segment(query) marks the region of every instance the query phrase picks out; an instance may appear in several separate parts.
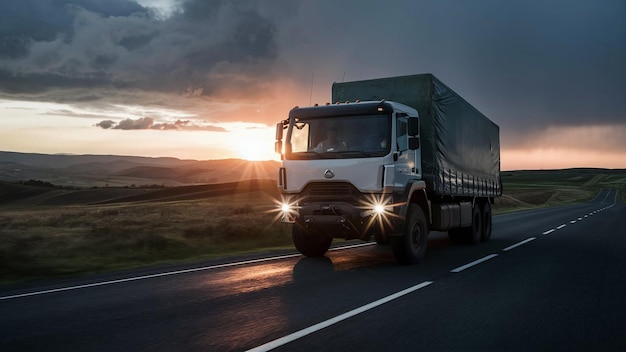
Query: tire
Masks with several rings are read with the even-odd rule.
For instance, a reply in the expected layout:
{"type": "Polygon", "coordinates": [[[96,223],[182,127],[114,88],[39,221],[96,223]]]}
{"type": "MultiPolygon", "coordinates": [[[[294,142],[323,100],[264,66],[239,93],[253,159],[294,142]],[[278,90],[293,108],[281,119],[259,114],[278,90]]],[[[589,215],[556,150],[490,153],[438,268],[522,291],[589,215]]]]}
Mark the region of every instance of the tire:
{"type": "Polygon", "coordinates": [[[481,207],[477,204],[475,204],[472,210],[472,225],[468,228],[466,236],[468,237],[468,243],[472,245],[479,244],[482,240],[482,234],[483,236],[482,227],[482,218],[481,207]]]}
{"type": "Polygon", "coordinates": [[[292,237],[294,245],[299,252],[305,256],[310,257],[323,257],[332,244],[332,238],[316,236],[295,223],[292,228],[292,237]]]}
{"type": "Polygon", "coordinates": [[[426,218],[422,210],[419,206],[411,206],[409,209],[405,229],[403,235],[391,238],[391,244],[393,253],[395,258],[399,263],[409,265],[419,263],[425,256],[427,246],[428,228],[426,218]]]}
{"type": "Polygon", "coordinates": [[[490,203],[487,201],[481,206],[482,228],[481,242],[486,242],[490,240],[492,232],[492,215],[490,203]]]}

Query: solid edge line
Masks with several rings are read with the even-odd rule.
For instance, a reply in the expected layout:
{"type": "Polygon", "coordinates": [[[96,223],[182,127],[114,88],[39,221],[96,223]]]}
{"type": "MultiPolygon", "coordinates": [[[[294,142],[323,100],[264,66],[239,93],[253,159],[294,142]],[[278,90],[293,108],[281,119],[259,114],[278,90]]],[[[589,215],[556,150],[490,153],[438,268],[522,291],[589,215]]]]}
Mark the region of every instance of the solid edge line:
{"type": "Polygon", "coordinates": [[[268,351],[281,346],[330,326],[347,319],[384,304],[413,292],[425,287],[433,283],[433,281],[426,281],[419,284],[365,305],[322,322],[272,341],[249,350],[247,352],[255,352],[268,351]]]}
{"type": "Polygon", "coordinates": [[[498,254],[492,254],[485,257],[472,262],[457,268],[451,270],[451,272],[456,273],[460,272],[471,267],[498,256],[498,254]]]}
{"type": "MultiPolygon", "coordinates": [[[[141,276],[115,280],[94,283],[40,291],[6,296],[0,296],[0,300],[5,300],[32,296],[67,291],[80,289],[107,285],[141,280],[166,276],[182,274],[208,270],[224,268],[270,261],[298,257],[302,255],[298,253],[272,257],[262,258],[244,261],[221,264],[204,267],[181,270],[141,276]]],[[[373,243],[366,243],[335,247],[329,250],[340,250],[373,245],[373,243]]]]}
{"type": "Polygon", "coordinates": [[[180,274],[189,273],[208,270],[257,263],[266,261],[270,261],[295,257],[301,256],[301,254],[290,254],[288,255],[284,255],[273,257],[256,259],[252,260],[222,264],[204,267],[181,270],[174,271],[121,279],[99,282],[88,284],[73,286],[27,293],[8,296],[0,296],[0,300],[4,300],[23,297],[39,295],[58,292],[87,288],[107,285],[134,281],[180,274]]]}
{"type": "Polygon", "coordinates": [[[531,237],[527,239],[516,244],[515,244],[503,249],[503,251],[508,251],[515,248],[525,244],[532,241],[536,239],[535,237],[531,237]]]}
{"type": "Polygon", "coordinates": [[[334,251],[346,249],[357,248],[362,247],[371,246],[375,244],[375,242],[368,242],[364,243],[355,244],[340,246],[328,249],[330,250],[328,251],[334,251]]]}

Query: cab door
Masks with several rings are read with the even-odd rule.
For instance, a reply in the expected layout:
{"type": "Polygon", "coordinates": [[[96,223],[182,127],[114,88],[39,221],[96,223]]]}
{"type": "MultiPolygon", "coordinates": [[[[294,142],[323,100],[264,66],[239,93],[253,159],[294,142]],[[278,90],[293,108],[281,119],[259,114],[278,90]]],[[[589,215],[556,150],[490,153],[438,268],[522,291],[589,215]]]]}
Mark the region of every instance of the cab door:
{"type": "Polygon", "coordinates": [[[395,148],[394,150],[395,188],[403,188],[411,180],[421,178],[421,156],[419,148],[419,123],[418,118],[414,116],[410,116],[405,113],[397,112],[395,120],[395,148]]]}

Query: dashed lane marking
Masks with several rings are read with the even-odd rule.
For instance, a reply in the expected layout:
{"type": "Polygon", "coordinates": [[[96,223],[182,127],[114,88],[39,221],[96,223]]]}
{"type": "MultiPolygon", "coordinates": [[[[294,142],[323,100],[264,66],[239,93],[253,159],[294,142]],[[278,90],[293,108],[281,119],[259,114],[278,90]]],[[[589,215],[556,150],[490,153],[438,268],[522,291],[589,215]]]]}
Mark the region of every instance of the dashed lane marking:
{"type": "Polygon", "coordinates": [[[536,239],[535,237],[530,237],[532,238],[529,238],[516,244],[510,246],[502,250],[504,251],[508,251],[513,249],[530,242],[536,239]]]}
{"type": "Polygon", "coordinates": [[[309,327],[298,331],[249,350],[254,352],[269,351],[306,336],[347,319],[372,309],[423,288],[433,283],[433,281],[426,281],[393,294],[355,309],[309,327]]]}
{"type": "Polygon", "coordinates": [[[456,273],[458,273],[469,268],[498,256],[497,254],[492,254],[487,256],[467,264],[451,270],[451,272],[456,273]]]}

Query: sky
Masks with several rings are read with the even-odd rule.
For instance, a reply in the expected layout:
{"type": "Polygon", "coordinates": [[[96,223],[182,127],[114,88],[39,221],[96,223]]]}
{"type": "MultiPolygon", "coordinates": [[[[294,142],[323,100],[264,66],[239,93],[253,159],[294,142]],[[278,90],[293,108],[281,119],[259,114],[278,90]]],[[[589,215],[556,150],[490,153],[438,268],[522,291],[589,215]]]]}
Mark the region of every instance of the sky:
{"type": "Polygon", "coordinates": [[[0,0],[0,150],[37,153],[129,155],[204,160],[230,158],[265,160],[279,158],[273,151],[275,123],[286,118],[291,107],[330,102],[331,83],[431,72],[500,126],[502,170],[584,167],[626,168],[626,3],[622,0],[581,1],[573,0],[534,1],[460,0],[276,0],[254,1],[188,0],[0,0]]]}

